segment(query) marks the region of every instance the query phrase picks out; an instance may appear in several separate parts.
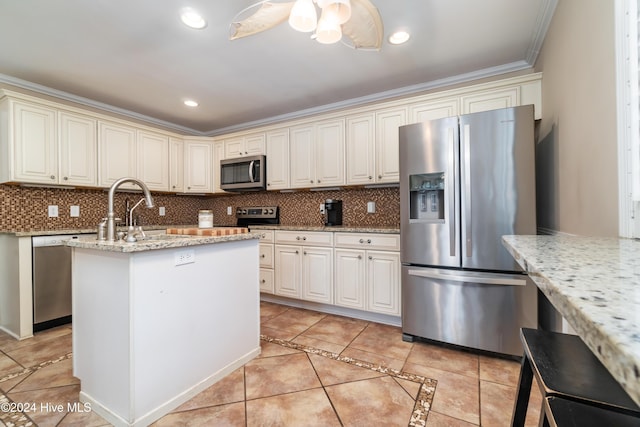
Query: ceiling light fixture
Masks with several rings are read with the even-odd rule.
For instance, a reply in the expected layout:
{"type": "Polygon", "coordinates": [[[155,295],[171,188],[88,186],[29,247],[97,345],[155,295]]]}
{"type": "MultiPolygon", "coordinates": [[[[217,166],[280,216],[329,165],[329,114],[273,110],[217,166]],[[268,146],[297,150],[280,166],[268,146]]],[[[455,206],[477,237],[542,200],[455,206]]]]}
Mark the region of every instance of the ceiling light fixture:
{"type": "Polygon", "coordinates": [[[198,12],[191,8],[185,8],[181,10],[180,17],[183,23],[189,27],[195,29],[202,29],[206,27],[207,23],[205,19],[198,12]]]}
{"type": "Polygon", "coordinates": [[[332,44],[342,40],[342,30],[341,25],[347,22],[351,16],[351,7],[350,0],[296,0],[291,10],[289,17],[289,23],[293,29],[303,32],[317,31],[311,37],[320,43],[325,44],[332,44]],[[316,9],[314,2],[321,8],[321,15],[318,21],[316,9]]]}
{"type": "Polygon", "coordinates": [[[390,35],[388,39],[389,43],[393,44],[394,45],[398,45],[404,43],[408,41],[410,37],[409,33],[403,30],[399,30],[401,31],[397,31],[390,35]]]}
{"type": "Polygon", "coordinates": [[[193,100],[185,100],[183,104],[189,107],[197,107],[199,105],[198,102],[197,102],[193,100]]]}

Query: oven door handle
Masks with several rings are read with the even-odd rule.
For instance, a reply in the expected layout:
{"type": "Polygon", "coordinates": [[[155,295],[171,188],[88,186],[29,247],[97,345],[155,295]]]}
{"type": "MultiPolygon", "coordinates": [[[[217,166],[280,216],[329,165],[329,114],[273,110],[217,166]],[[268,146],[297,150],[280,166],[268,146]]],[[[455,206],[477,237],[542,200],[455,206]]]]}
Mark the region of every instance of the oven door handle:
{"type": "Polygon", "coordinates": [[[249,165],[249,174],[250,182],[255,182],[254,169],[255,160],[252,160],[249,165]]]}
{"type": "Polygon", "coordinates": [[[527,282],[526,279],[522,279],[510,277],[497,276],[491,276],[485,273],[481,276],[477,275],[453,274],[442,274],[437,271],[425,269],[424,270],[410,269],[408,272],[409,275],[433,279],[460,282],[467,282],[479,284],[515,286],[526,286],[527,282]]]}

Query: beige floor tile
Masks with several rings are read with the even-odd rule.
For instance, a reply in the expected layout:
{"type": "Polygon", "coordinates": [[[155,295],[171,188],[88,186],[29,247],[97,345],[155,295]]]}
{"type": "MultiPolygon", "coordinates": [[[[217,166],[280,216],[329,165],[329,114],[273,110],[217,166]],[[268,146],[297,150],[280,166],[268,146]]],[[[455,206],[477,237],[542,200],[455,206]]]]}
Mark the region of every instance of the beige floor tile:
{"type": "Polygon", "coordinates": [[[283,305],[266,302],[260,302],[260,314],[261,322],[265,322],[267,320],[277,316],[289,310],[289,307],[283,305]]]}
{"type": "Polygon", "coordinates": [[[517,387],[520,369],[520,363],[516,361],[484,356],[479,356],[480,368],[480,379],[514,387],[517,387]]]}
{"type": "Polygon", "coordinates": [[[478,424],[471,423],[442,414],[434,411],[430,411],[427,420],[426,427],[469,427],[478,426],[478,424]]]}
{"type": "Polygon", "coordinates": [[[3,390],[4,392],[8,392],[12,390],[15,386],[19,384],[24,380],[31,374],[29,373],[24,373],[26,374],[19,375],[13,378],[0,382],[0,390],[3,390]]]}
{"type": "Polygon", "coordinates": [[[71,342],[72,338],[71,334],[67,333],[56,337],[51,337],[47,339],[35,340],[31,341],[31,345],[26,345],[6,352],[11,358],[20,364],[25,367],[32,367],[38,364],[66,355],[72,351],[72,346],[71,342]]]}
{"type": "Polygon", "coordinates": [[[366,321],[331,315],[328,315],[322,319],[304,332],[303,336],[317,339],[328,342],[346,346],[354,340],[365,328],[369,324],[366,321]]]}
{"type": "Polygon", "coordinates": [[[246,399],[253,399],[321,387],[321,384],[306,353],[297,354],[255,359],[245,365],[246,399]]]}
{"type": "Polygon", "coordinates": [[[65,386],[79,384],[80,382],[77,378],[73,376],[72,369],[72,359],[65,359],[39,369],[31,374],[18,385],[12,389],[12,393],[16,393],[53,387],[65,386]]]}
{"type": "Polygon", "coordinates": [[[96,427],[111,426],[113,425],[93,411],[77,411],[75,412],[71,412],[65,415],[65,416],[56,427],[96,427]]]}
{"type": "Polygon", "coordinates": [[[261,335],[264,335],[269,337],[281,339],[286,341],[290,341],[294,339],[299,334],[297,333],[284,330],[280,329],[276,329],[265,326],[261,326],[260,331],[261,335]]]}
{"type": "Polygon", "coordinates": [[[414,344],[402,341],[402,333],[400,328],[392,326],[373,323],[370,323],[359,336],[358,335],[348,347],[365,351],[376,354],[383,354],[387,357],[400,360],[406,360],[407,357],[413,345],[414,344]]]}
{"type": "Polygon", "coordinates": [[[506,427],[510,425],[516,388],[511,386],[504,385],[486,381],[480,381],[480,411],[481,425],[486,426],[504,426],[506,427]]]}
{"type": "Polygon", "coordinates": [[[0,349],[6,353],[24,347],[31,346],[37,343],[41,343],[50,340],[54,340],[61,336],[72,335],[71,325],[64,325],[35,333],[32,337],[21,340],[18,340],[5,334],[5,339],[0,340],[0,349]]]}
{"type": "Polygon", "coordinates": [[[245,406],[244,402],[239,402],[226,405],[205,408],[189,411],[169,414],[150,425],[158,427],[189,427],[196,426],[245,427],[245,406]]]}
{"type": "Polygon", "coordinates": [[[309,358],[321,382],[325,387],[331,385],[384,376],[385,374],[369,369],[360,367],[344,362],[313,354],[309,354],[309,358]]]}
{"type": "Polygon", "coordinates": [[[337,427],[341,425],[323,389],[314,389],[253,400],[246,401],[247,427],[277,426],[314,427],[320,426],[325,427],[337,427]]]}
{"type": "Polygon", "coordinates": [[[394,378],[395,381],[401,386],[402,386],[412,399],[416,399],[421,386],[421,384],[416,382],[403,379],[399,378],[394,378]]]}
{"type": "Polygon", "coordinates": [[[308,337],[304,335],[300,335],[291,342],[309,347],[311,347],[337,354],[340,354],[346,347],[346,346],[329,342],[314,338],[308,337]]]}
{"type": "Polygon", "coordinates": [[[349,357],[357,360],[364,361],[400,371],[405,363],[405,359],[396,359],[389,357],[384,353],[372,353],[349,346],[339,355],[349,357]]]}
{"type": "Polygon", "coordinates": [[[80,385],[70,385],[68,386],[58,387],[20,392],[11,392],[6,395],[14,402],[28,402],[34,404],[34,411],[30,411],[26,414],[40,427],[56,426],[66,415],[70,404],[78,401],[80,385]]]}
{"type": "Polygon", "coordinates": [[[290,354],[301,353],[301,351],[295,349],[289,348],[276,344],[268,342],[261,341],[261,352],[259,356],[260,358],[277,356],[290,354]]]}
{"type": "Polygon", "coordinates": [[[352,382],[326,387],[327,393],[341,421],[347,426],[370,426],[377,425],[389,427],[394,426],[407,426],[413,412],[414,401],[398,383],[389,376],[352,382]]]}
{"type": "Polygon", "coordinates": [[[244,401],[245,397],[244,390],[244,366],[234,371],[216,383],[195,396],[177,408],[172,412],[180,412],[207,407],[216,406],[244,401]]]}
{"type": "Polygon", "coordinates": [[[415,343],[407,359],[407,363],[417,364],[438,369],[457,373],[473,377],[478,378],[479,374],[479,368],[478,355],[437,345],[418,342],[419,343],[415,343]]]}
{"type": "Polygon", "coordinates": [[[480,420],[479,405],[479,379],[456,373],[416,364],[406,363],[404,370],[406,371],[434,379],[438,382],[434,396],[432,408],[435,411],[462,420],[475,424],[479,424],[480,420]]]}
{"type": "Polygon", "coordinates": [[[284,331],[298,335],[305,331],[326,316],[326,314],[295,308],[291,308],[283,313],[268,320],[263,325],[264,327],[284,331]]]}
{"type": "MultiPolygon", "coordinates": [[[[15,362],[13,359],[4,354],[0,353],[0,379],[1,379],[10,374],[22,371],[24,367],[15,362]]],[[[1,388],[1,383],[0,386],[1,388]]]]}

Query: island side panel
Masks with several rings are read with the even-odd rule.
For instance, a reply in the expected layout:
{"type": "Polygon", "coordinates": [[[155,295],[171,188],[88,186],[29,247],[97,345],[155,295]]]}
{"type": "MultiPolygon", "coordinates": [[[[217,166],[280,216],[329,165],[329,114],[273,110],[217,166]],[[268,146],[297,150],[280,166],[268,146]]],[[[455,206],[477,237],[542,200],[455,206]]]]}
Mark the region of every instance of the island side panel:
{"type": "Polygon", "coordinates": [[[94,401],[126,420],[130,410],[131,389],[130,384],[130,335],[129,331],[130,315],[129,292],[129,255],[120,253],[74,248],[72,263],[72,305],[73,327],[73,363],[74,375],[81,380],[81,392],[94,401]]]}
{"type": "Polygon", "coordinates": [[[132,254],[131,296],[132,306],[132,352],[135,399],[134,419],[153,411],[160,413],[177,406],[187,399],[181,394],[194,395],[199,389],[193,387],[203,382],[211,384],[237,368],[259,353],[259,240],[243,240],[187,247],[147,251],[132,254]],[[175,265],[176,256],[193,251],[194,263],[175,265]]]}

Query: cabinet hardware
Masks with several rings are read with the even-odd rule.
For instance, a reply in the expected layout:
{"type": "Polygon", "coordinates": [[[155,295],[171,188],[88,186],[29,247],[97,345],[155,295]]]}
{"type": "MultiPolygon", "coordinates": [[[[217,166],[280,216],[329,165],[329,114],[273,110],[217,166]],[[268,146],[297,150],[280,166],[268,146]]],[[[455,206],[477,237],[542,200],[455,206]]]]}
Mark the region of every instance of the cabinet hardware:
{"type": "Polygon", "coordinates": [[[321,180],[318,180],[318,183],[321,183],[321,180]]]}
{"type": "Polygon", "coordinates": [[[299,251],[297,250],[296,249],[295,254],[299,254],[299,251]]]}
{"type": "Polygon", "coordinates": [[[52,180],[56,178],[54,177],[56,176],[52,175],[50,177],[52,180]]]}
{"type": "Polygon", "coordinates": [[[378,175],[378,179],[382,179],[382,175],[378,175]]]}
{"type": "Polygon", "coordinates": [[[261,283],[265,283],[266,281],[267,280],[263,279],[262,278],[261,283]]]}
{"type": "Polygon", "coordinates": [[[364,241],[365,240],[361,239],[360,238],[359,243],[363,244],[361,243],[364,243],[364,241]]]}
{"type": "Polygon", "coordinates": [[[359,260],[363,258],[362,257],[361,255],[358,255],[358,258],[359,260]]]}
{"type": "Polygon", "coordinates": [[[371,239],[368,239],[367,242],[369,245],[371,243],[371,239]]]}
{"type": "Polygon", "coordinates": [[[302,240],[306,241],[306,236],[303,236],[302,240]]]}
{"type": "Polygon", "coordinates": [[[311,180],[310,179],[310,183],[313,183],[315,181],[311,180]]]}
{"type": "Polygon", "coordinates": [[[372,260],[372,256],[369,256],[368,259],[371,260],[372,260]]]}
{"type": "Polygon", "coordinates": [[[368,179],[371,180],[372,178],[372,176],[368,176],[368,179]]]}
{"type": "Polygon", "coordinates": [[[265,258],[265,254],[263,254],[262,253],[261,258],[265,258]]]}
{"type": "Polygon", "coordinates": [[[64,176],[66,177],[63,177],[63,180],[66,180],[64,181],[68,180],[68,177],[64,176]]]}
{"type": "Polygon", "coordinates": [[[307,255],[307,252],[305,251],[302,253],[305,255],[307,255]]]}
{"type": "Polygon", "coordinates": [[[300,236],[296,236],[296,240],[300,240],[300,236]]]}

